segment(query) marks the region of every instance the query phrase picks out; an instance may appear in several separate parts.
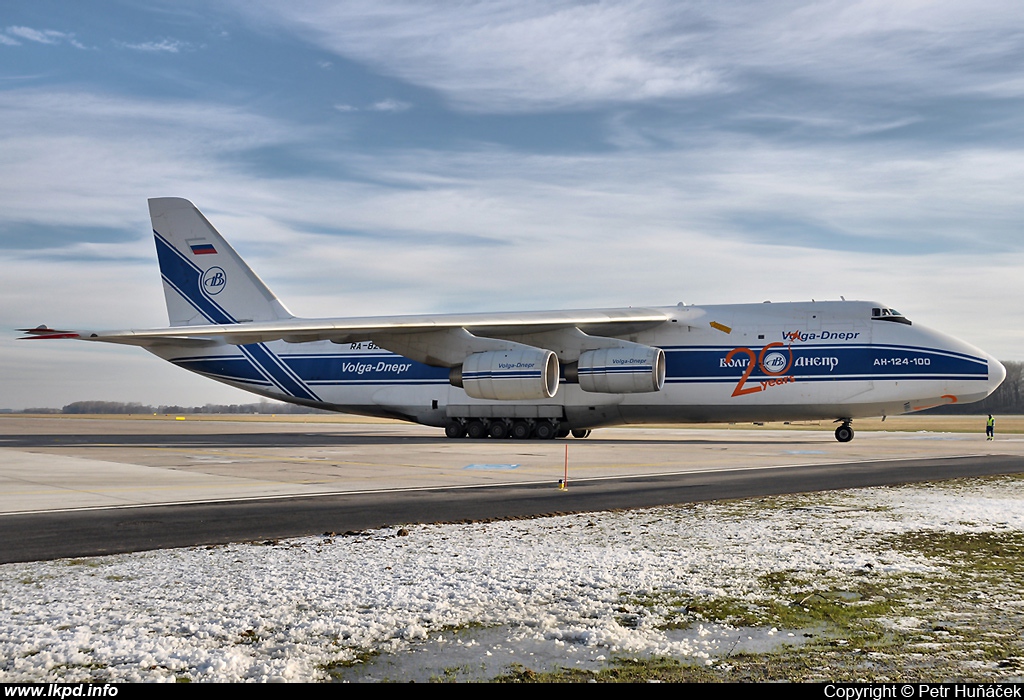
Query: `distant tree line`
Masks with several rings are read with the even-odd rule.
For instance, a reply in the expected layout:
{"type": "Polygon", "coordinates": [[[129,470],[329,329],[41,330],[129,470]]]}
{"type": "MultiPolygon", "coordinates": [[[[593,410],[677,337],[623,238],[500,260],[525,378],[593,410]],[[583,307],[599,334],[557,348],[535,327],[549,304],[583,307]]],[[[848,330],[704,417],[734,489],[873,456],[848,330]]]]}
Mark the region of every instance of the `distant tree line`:
{"type": "Polygon", "coordinates": [[[60,409],[48,409],[32,408],[20,412],[24,413],[79,414],[231,414],[312,414],[329,412],[308,407],[281,403],[264,402],[247,404],[207,404],[203,406],[189,407],[174,405],[164,405],[154,406],[137,403],[102,401],[77,401],[69,404],[60,409]]]}

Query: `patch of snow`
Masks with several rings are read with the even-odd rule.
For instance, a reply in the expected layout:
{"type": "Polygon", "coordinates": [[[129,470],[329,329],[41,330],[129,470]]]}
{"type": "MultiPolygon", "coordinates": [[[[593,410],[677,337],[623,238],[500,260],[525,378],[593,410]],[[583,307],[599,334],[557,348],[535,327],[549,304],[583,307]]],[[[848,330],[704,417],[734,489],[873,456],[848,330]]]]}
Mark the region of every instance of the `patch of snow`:
{"type": "MultiPolygon", "coordinates": [[[[327,678],[326,668],[374,654],[402,656],[434,644],[484,659],[498,655],[503,663],[544,654],[592,664],[616,654],[668,655],[700,662],[717,658],[754,632],[706,623],[681,633],[663,628],[682,600],[719,597],[754,602],[765,598],[762,577],[776,571],[830,582],[867,571],[877,576],[936,571],[932,561],[876,546],[880,535],[939,528],[953,531],[1024,530],[1024,480],[1004,479],[861,490],[470,525],[408,526],[408,537],[382,530],[355,537],[295,539],[271,545],[242,544],[2,566],[0,570],[0,682],[101,680],[172,681],[179,677],[205,681],[307,681],[327,678]],[[451,635],[464,629],[490,630],[487,634],[451,635]]],[[[791,630],[772,630],[781,643],[792,643],[791,630]]],[[[921,621],[901,617],[893,626],[914,627],[921,621]]]]}

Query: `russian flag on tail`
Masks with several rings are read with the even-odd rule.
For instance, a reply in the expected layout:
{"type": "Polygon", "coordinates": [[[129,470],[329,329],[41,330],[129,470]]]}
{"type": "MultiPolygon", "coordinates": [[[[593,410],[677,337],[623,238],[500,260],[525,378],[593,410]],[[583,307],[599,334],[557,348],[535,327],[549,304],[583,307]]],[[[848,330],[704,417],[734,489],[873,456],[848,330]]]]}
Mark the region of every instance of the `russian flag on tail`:
{"type": "Polygon", "coordinates": [[[193,254],[195,255],[216,254],[217,252],[214,246],[208,243],[198,243],[196,244],[190,244],[190,248],[193,254]]]}

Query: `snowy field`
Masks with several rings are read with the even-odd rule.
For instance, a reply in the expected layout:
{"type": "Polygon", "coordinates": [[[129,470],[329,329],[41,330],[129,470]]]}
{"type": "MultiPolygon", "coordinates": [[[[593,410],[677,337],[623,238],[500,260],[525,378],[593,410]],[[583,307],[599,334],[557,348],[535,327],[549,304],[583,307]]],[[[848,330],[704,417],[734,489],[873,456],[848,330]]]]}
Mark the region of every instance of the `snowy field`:
{"type": "Polygon", "coordinates": [[[371,680],[424,680],[459,673],[465,679],[495,677],[513,662],[538,669],[578,666],[596,668],[616,656],[672,656],[691,663],[714,664],[739,647],[756,649],[800,640],[788,630],[734,628],[699,622],[684,631],[666,623],[677,618],[681,599],[761,601],[772,594],[763,583],[775,571],[837,587],[853,576],[891,577],[941,574],[942,561],[884,545],[893,535],[921,532],[1024,532],[1024,481],[1004,478],[864,490],[471,525],[409,526],[407,536],[394,528],[345,537],[325,537],[1,566],[0,575],[0,681],[309,681],[334,679],[371,680]]]}

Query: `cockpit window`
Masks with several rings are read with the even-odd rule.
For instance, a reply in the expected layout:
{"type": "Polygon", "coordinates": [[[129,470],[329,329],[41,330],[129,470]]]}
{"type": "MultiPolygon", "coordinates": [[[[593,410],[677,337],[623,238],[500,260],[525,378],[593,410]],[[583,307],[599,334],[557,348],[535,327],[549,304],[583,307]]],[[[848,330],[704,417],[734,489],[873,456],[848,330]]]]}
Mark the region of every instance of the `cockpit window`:
{"type": "Polygon", "coordinates": [[[911,321],[896,310],[888,308],[874,307],[872,310],[872,320],[889,321],[908,325],[912,325],[911,321]]]}

